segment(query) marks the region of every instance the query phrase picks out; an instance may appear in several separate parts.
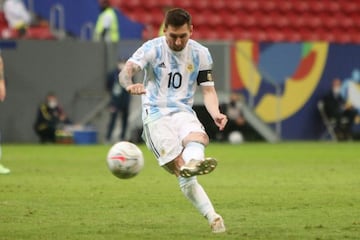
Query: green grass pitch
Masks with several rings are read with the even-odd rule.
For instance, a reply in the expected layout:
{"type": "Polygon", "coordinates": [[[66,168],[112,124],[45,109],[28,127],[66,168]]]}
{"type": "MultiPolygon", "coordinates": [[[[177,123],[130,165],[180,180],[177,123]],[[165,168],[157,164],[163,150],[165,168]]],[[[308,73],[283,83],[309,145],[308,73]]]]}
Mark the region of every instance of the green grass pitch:
{"type": "Polygon", "coordinates": [[[212,200],[215,207],[224,218],[228,231],[221,234],[212,234],[207,222],[185,198],[180,191],[176,179],[158,166],[152,154],[141,144],[145,157],[145,167],[139,175],[129,180],[121,180],[111,175],[106,166],[105,159],[109,146],[100,145],[86,146],[62,145],[3,145],[3,163],[12,170],[12,174],[0,176],[0,240],[85,239],[172,239],[277,239],[312,239],[316,240],[329,239],[360,239],[360,158],[359,143],[290,142],[277,144],[251,143],[236,146],[212,142],[205,152],[219,160],[218,168],[212,173],[198,178],[212,200]]]}

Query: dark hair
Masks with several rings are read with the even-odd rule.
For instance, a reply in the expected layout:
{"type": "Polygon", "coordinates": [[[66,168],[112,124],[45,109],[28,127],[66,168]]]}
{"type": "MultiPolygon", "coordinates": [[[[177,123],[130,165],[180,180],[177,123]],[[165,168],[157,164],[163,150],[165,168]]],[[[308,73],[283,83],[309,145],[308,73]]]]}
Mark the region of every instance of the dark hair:
{"type": "Polygon", "coordinates": [[[164,26],[165,26],[166,29],[169,25],[176,27],[180,27],[186,24],[189,26],[192,24],[192,20],[191,16],[186,10],[179,8],[173,8],[166,13],[164,26]]]}

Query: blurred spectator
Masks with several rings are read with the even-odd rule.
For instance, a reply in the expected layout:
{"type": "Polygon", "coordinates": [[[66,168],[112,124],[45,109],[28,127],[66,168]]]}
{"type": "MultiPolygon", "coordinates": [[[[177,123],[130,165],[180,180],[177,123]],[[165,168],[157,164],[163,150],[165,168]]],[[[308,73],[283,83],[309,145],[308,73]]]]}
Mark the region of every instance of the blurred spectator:
{"type": "Polygon", "coordinates": [[[341,81],[339,78],[335,78],[332,82],[332,87],[330,92],[323,97],[324,110],[326,115],[330,122],[334,127],[335,134],[338,140],[348,140],[352,138],[352,129],[357,113],[356,109],[349,103],[347,103],[340,93],[341,89],[341,81]]]}
{"type": "Polygon", "coordinates": [[[109,75],[107,79],[107,88],[111,95],[111,98],[109,106],[110,118],[106,135],[106,142],[110,144],[113,131],[119,114],[121,114],[121,130],[119,138],[119,141],[124,140],[126,136],[127,132],[129,112],[130,99],[130,95],[120,84],[118,79],[118,75],[125,63],[124,61],[120,61],[116,69],[111,73],[109,75]]]}
{"type": "Polygon", "coordinates": [[[37,115],[36,120],[34,125],[34,129],[39,138],[41,143],[45,143],[47,142],[54,143],[56,140],[56,130],[60,129],[62,125],[66,124],[70,124],[71,122],[67,116],[63,109],[60,105],[56,96],[54,93],[49,93],[46,97],[45,101],[39,107],[37,111],[37,115]]]}
{"type": "Polygon", "coordinates": [[[248,141],[261,140],[262,138],[253,128],[246,120],[243,114],[242,108],[243,108],[244,101],[242,95],[236,93],[232,93],[230,96],[230,100],[228,105],[226,107],[226,114],[228,117],[228,122],[224,130],[225,138],[228,139],[230,134],[233,132],[240,131],[246,141],[248,141]]]}
{"type": "Polygon", "coordinates": [[[26,8],[22,0],[5,0],[3,7],[3,9],[5,16],[10,28],[16,30],[18,34],[18,37],[23,37],[26,35],[27,29],[30,26],[31,22],[31,15],[29,11],[26,8]]]}
{"type": "Polygon", "coordinates": [[[357,109],[358,113],[360,113],[360,97],[359,99],[360,93],[360,69],[356,68],[352,70],[351,76],[350,78],[346,78],[342,81],[341,88],[341,96],[352,104],[355,109],[357,109]]]}
{"type": "Polygon", "coordinates": [[[119,23],[118,19],[117,14],[114,8],[111,7],[110,2],[109,0],[98,0],[100,8],[100,13],[97,19],[97,20],[94,33],[94,40],[97,41],[113,42],[114,43],[118,42],[120,38],[119,27],[119,23]]]}

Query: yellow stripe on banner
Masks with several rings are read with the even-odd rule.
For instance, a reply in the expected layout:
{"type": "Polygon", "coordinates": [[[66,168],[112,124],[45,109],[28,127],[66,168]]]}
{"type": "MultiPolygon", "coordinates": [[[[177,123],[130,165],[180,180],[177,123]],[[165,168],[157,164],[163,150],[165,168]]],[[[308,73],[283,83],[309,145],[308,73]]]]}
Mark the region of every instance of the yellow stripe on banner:
{"type": "Polygon", "coordinates": [[[257,94],[261,83],[261,76],[254,65],[257,63],[251,64],[254,60],[253,51],[253,47],[254,43],[250,41],[237,41],[236,44],[236,58],[237,70],[239,75],[242,80],[245,87],[249,92],[251,94],[254,96],[257,94]]]}

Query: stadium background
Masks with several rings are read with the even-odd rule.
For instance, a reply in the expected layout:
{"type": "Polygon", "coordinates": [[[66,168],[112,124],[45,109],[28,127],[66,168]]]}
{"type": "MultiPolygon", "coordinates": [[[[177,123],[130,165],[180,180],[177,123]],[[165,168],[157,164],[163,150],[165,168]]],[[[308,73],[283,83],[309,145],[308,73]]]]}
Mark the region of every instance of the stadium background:
{"type": "MultiPolygon", "coordinates": [[[[237,0],[208,0],[190,1],[186,0],[132,1],[110,1],[118,9],[122,41],[116,46],[91,42],[91,30],[99,12],[96,0],[69,0],[35,1],[27,0],[26,4],[31,10],[50,21],[50,29],[31,28],[29,40],[2,39],[1,43],[2,53],[6,62],[6,74],[8,81],[8,100],[0,106],[0,125],[5,142],[35,142],[36,138],[32,130],[36,106],[49,90],[55,90],[64,106],[74,121],[82,121],[103,101],[106,94],[104,87],[104,77],[109,70],[113,68],[118,58],[125,58],[146,39],[156,36],[163,17],[162,8],[168,6],[177,6],[186,8],[192,13],[195,29],[193,38],[202,42],[210,48],[215,60],[215,76],[219,90],[221,102],[226,103],[229,91],[238,91],[245,95],[249,105],[264,122],[274,128],[276,124],[281,124],[281,139],[286,140],[320,140],[325,130],[317,109],[317,102],[330,88],[330,82],[336,76],[344,80],[344,92],[356,92],[349,98],[360,110],[360,79],[352,78],[352,73],[360,67],[360,19],[359,15],[360,3],[354,0],[345,1],[327,0],[316,1],[284,0],[255,1],[237,0]]],[[[94,116],[99,131],[106,129],[100,116],[94,116]]],[[[1,34],[6,26],[1,23],[1,34]]]]}

